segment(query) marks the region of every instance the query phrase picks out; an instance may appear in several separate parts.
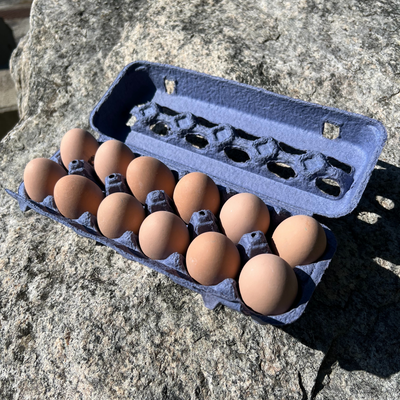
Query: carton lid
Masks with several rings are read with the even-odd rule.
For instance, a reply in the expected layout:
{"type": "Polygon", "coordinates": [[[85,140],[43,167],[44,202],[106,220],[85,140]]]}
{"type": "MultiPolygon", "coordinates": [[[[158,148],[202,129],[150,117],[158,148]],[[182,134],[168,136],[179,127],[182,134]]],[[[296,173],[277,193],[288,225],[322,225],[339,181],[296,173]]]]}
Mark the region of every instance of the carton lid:
{"type": "Polygon", "coordinates": [[[284,208],[294,214],[319,215],[336,218],[350,213],[357,206],[386,140],[386,130],[380,122],[363,116],[290,98],[247,85],[168,65],[140,61],[127,65],[91,113],[90,122],[92,128],[100,134],[100,140],[118,139],[124,142],[138,153],[155,156],[177,171],[199,171],[207,174],[217,182],[234,191],[255,193],[269,205],[284,208]]]}

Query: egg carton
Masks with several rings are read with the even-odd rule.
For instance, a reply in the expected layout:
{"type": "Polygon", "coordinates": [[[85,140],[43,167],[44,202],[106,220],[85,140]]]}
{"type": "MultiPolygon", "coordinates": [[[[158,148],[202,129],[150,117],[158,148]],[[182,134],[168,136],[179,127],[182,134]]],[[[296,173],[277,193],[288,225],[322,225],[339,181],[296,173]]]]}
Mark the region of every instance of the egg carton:
{"type": "MultiPolygon", "coordinates": [[[[276,226],[288,216],[300,214],[311,215],[315,214],[335,218],[348,214],[355,208],[365,188],[386,139],[385,129],[378,121],[362,116],[290,98],[239,83],[167,65],[147,62],[136,62],[125,67],[92,112],[90,118],[91,129],[99,133],[99,142],[115,139],[122,141],[137,155],[152,156],[165,163],[173,172],[177,180],[189,172],[200,171],[210,176],[218,186],[223,203],[237,192],[252,192],[267,204],[271,214],[271,226],[266,236],[259,231],[244,235],[238,245],[243,264],[257,254],[270,252],[267,240],[276,226]],[[335,133],[335,137],[328,135],[328,127],[335,133]]],[[[186,272],[184,256],[175,253],[163,261],[149,260],[141,251],[134,232],[126,232],[118,239],[107,239],[99,233],[95,216],[85,212],[77,221],[60,216],[51,195],[40,204],[29,199],[22,183],[17,194],[7,190],[10,195],[17,199],[22,210],[32,209],[66,225],[79,234],[109,246],[128,259],[139,262],[170,277],[173,281],[202,295],[206,307],[212,309],[221,304],[249,316],[261,324],[283,325],[291,323],[300,317],[336,251],[336,240],[329,228],[324,226],[327,239],[327,249],[319,262],[294,268],[300,289],[293,306],[288,312],[275,316],[262,316],[249,308],[241,301],[236,280],[227,279],[215,286],[203,286],[194,281],[186,272]]],[[[219,221],[206,209],[193,214],[188,226],[192,239],[200,233],[211,230],[220,231],[219,221]]],[[[147,196],[145,208],[147,213],[163,210],[175,211],[173,203],[163,191],[154,191],[147,196]]],[[[104,189],[106,195],[119,191],[129,192],[124,177],[118,174],[107,177],[104,189]]],[[[93,168],[87,163],[77,160],[69,165],[69,173],[77,173],[96,180],[93,168]]],[[[55,162],[62,163],[57,152],[52,158],[55,162]]]]}

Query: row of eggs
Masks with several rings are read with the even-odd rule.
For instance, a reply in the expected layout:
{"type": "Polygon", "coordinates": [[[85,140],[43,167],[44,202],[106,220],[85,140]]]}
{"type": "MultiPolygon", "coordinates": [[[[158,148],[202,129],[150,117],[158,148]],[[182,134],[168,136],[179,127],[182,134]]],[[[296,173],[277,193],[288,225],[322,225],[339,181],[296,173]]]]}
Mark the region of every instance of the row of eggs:
{"type": "Polygon", "coordinates": [[[219,189],[211,178],[200,172],[189,173],[176,182],[173,174],[165,164],[155,158],[144,156],[136,157],[127,145],[117,140],[110,140],[100,145],[90,133],[81,129],[72,129],[65,134],[60,144],[60,154],[62,162],[67,169],[73,160],[83,160],[92,164],[97,175],[104,185],[107,176],[118,173],[124,176],[133,195],[121,192],[109,194],[106,198],[100,187],[90,179],[79,175],[68,175],[62,166],[51,160],[43,158],[33,160],[25,167],[24,180],[26,192],[32,200],[39,202],[51,194],[59,211],[66,218],[77,219],[86,211],[96,216],[100,233],[109,238],[117,238],[127,231],[131,231],[138,235],[139,244],[143,253],[151,259],[161,260],[176,252],[186,256],[186,267],[189,274],[194,280],[203,285],[215,285],[227,278],[238,279],[240,295],[247,306],[264,315],[278,315],[290,309],[298,293],[298,284],[293,268],[298,265],[308,264],[317,261],[326,249],[326,237],[322,226],[312,217],[300,215],[287,218],[274,230],[271,240],[271,246],[275,254],[261,254],[252,258],[241,268],[240,256],[236,246],[243,235],[256,231],[267,232],[270,222],[269,210],[263,201],[252,193],[240,193],[227,200],[220,209],[219,189]],[[219,218],[224,234],[213,232],[202,233],[191,242],[187,226],[193,213],[202,210],[209,210],[219,218]],[[163,190],[174,202],[178,215],[165,211],[155,212],[146,217],[143,205],[148,194],[155,190],[163,190]]]}

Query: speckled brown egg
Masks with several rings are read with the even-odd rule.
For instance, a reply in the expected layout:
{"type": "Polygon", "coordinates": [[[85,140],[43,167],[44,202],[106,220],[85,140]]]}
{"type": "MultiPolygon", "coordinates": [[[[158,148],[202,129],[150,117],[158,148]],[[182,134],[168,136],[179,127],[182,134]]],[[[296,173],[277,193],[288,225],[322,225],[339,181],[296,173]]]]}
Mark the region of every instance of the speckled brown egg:
{"type": "Polygon", "coordinates": [[[218,213],[220,205],[220,197],[218,189],[213,180],[205,174],[200,172],[194,172],[186,175],[180,179],[175,188],[173,195],[173,199],[179,214],[186,223],[189,223],[191,217],[194,212],[202,210],[210,210],[215,216],[218,213]]]}
{"type": "Polygon", "coordinates": [[[42,202],[48,195],[53,195],[54,187],[58,180],[67,174],[66,170],[61,166],[52,160],[45,158],[38,158],[30,161],[26,166],[24,172],[24,183],[26,192],[31,199],[37,202],[42,202]]]}
{"type": "Polygon", "coordinates": [[[128,166],[135,156],[128,146],[126,146],[123,142],[116,140],[110,140],[103,143],[98,149],[95,155],[94,162],[94,168],[96,173],[102,182],[105,183],[105,178],[114,173],[119,173],[125,177],[127,176],[127,170],[128,166]]]}
{"type": "Polygon", "coordinates": [[[274,231],[272,236],[271,243],[273,251],[287,262],[292,267],[299,265],[304,265],[312,263],[316,261],[322,256],[326,249],[327,241],[323,227],[314,218],[304,215],[296,215],[288,218],[282,221],[274,231]]]}
{"type": "Polygon", "coordinates": [[[127,231],[133,231],[137,236],[141,224],[145,217],[145,213],[142,204],[135,198],[131,195],[121,192],[109,194],[101,203],[97,212],[97,221],[99,229],[103,235],[109,238],[118,238],[127,231]]]}
{"type": "Polygon", "coordinates": [[[138,240],[143,253],[150,258],[154,260],[161,260],[166,258],[175,252],[183,255],[185,254],[190,241],[189,232],[183,220],[176,215],[166,211],[159,211],[151,214],[144,220],[139,230],[138,240]]]}
{"type": "Polygon", "coordinates": [[[101,190],[94,182],[87,178],[79,175],[67,175],[60,179],[56,184],[54,190],[54,199],[57,207],[60,213],[67,218],[76,219],[80,217],[85,212],[89,212],[96,217],[98,208],[105,195],[101,190]]]}
{"type": "Polygon", "coordinates": [[[270,220],[270,216],[268,208],[262,200],[255,195],[250,193],[240,193],[228,199],[223,206],[220,213],[220,218],[221,224],[226,235],[229,239],[230,238],[236,245],[244,234],[259,230],[265,234],[269,228],[270,220]]]}
{"type": "Polygon", "coordinates": [[[239,286],[240,294],[244,303],[254,311],[263,315],[277,315],[287,312],[293,304],[296,298],[298,290],[298,283],[297,278],[292,268],[281,258],[275,255],[269,254],[261,254],[252,258],[246,263],[241,272],[239,278],[239,286]]]}
{"type": "Polygon", "coordinates": [[[60,155],[63,163],[66,169],[68,169],[70,162],[76,159],[86,161],[93,165],[94,157],[99,145],[95,138],[91,134],[85,130],[79,128],[75,128],[68,131],[63,137],[61,141],[60,148],[60,155]]]}
{"type": "Polygon", "coordinates": [[[240,255],[235,245],[223,234],[216,232],[206,232],[196,237],[189,246],[186,256],[186,265],[189,275],[200,284],[208,286],[217,284],[228,278],[236,279],[240,268],[240,255]]]}
{"type": "Polygon", "coordinates": [[[173,174],[165,164],[155,158],[147,156],[142,156],[133,160],[129,165],[127,169],[127,174],[126,176],[128,185],[134,196],[143,204],[145,203],[148,193],[155,190],[163,190],[171,199],[175,186],[175,179],[173,174]]]}

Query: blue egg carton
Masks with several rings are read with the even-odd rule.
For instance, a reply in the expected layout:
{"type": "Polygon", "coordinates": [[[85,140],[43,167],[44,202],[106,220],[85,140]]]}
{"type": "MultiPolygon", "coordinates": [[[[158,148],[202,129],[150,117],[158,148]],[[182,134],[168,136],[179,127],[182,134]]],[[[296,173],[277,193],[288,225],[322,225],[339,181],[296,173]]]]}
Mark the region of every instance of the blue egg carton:
{"type": "MultiPolygon", "coordinates": [[[[358,204],[386,140],[386,131],[381,123],[367,117],[294,99],[243,84],[168,65],[146,62],[135,62],[125,67],[92,112],[90,118],[91,129],[99,133],[99,142],[116,139],[128,145],[135,154],[155,157],[165,163],[178,179],[190,172],[199,171],[209,175],[218,186],[223,202],[236,193],[251,192],[261,198],[268,206],[271,214],[271,226],[266,236],[259,231],[244,235],[238,245],[243,263],[253,256],[270,251],[267,240],[276,226],[287,217],[298,214],[326,216],[336,218],[350,213],[358,204]]],[[[250,316],[258,323],[280,325],[292,323],[300,317],[336,251],[336,240],[329,228],[324,226],[328,244],[325,253],[318,262],[295,268],[300,290],[294,305],[288,312],[275,316],[263,316],[248,308],[241,300],[236,280],[227,279],[215,286],[203,286],[194,281],[186,272],[184,256],[175,253],[163,261],[153,261],[144,256],[133,233],[127,231],[118,240],[107,239],[99,233],[94,216],[86,213],[76,220],[71,220],[60,215],[51,195],[40,204],[29,199],[22,183],[17,194],[7,190],[19,203],[22,210],[32,209],[68,226],[80,235],[91,238],[112,248],[128,259],[137,261],[170,277],[173,281],[202,295],[206,307],[212,309],[221,304],[250,316]]],[[[192,237],[209,230],[220,231],[219,221],[208,211],[202,210],[193,215],[188,227],[192,237]]],[[[146,212],[175,209],[173,203],[163,191],[154,191],[146,199],[146,212]]],[[[116,191],[129,191],[124,178],[118,174],[108,177],[103,189],[106,195],[116,191]]],[[[79,160],[69,165],[69,173],[82,174],[96,181],[96,177],[90,165],[79,160]]],[[[61,164],[58,152],[51,158],[61,164]]]]}

